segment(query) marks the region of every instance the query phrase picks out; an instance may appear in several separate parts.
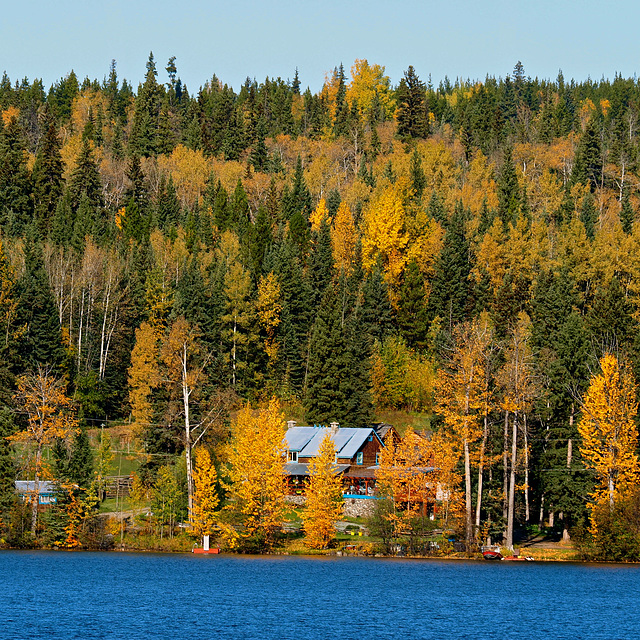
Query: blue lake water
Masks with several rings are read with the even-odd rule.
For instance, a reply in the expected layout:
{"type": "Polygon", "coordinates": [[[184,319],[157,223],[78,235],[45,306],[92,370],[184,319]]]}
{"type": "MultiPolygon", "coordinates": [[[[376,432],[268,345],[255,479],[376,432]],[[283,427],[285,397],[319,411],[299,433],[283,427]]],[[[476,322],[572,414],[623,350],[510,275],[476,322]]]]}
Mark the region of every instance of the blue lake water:
{"type": "Polygon", "coordinates": [[[165,555],[158,554],[0,551],[0,640],[139,639],[272,639],[276,640],[449,639],[635,639],[640,637],[640,566],[551,563],[495,563],[391,559],[165,555]]]}

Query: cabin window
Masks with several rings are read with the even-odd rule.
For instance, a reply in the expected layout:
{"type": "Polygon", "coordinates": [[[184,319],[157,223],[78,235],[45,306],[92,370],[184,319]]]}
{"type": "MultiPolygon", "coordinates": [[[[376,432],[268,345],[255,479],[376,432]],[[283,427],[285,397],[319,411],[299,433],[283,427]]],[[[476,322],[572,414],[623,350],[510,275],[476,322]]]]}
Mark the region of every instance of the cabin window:
{"type": "Polygon", "coordinates": [[[380,453],[378,452],[376,452],[376,465],[379,465],[380,461],[380,453]]]}
{"type": "Polygon", "coordinates": [[[298,463],[298,452],[296,451],[289,451],[288,454],[288,462],[298,463]]]}
{"type": "Polygon", "coordinates": [[[373,441],[373,435],[369,435],[368,437],[368,441],[371,442],[373,441]]]}
{"type": "Polygon", "coordinates": [[[363,463],[363,452],[361,451],[359,452],[357,452],[356,458],[356,462],[358,465],[362,465],[363,463]]]}

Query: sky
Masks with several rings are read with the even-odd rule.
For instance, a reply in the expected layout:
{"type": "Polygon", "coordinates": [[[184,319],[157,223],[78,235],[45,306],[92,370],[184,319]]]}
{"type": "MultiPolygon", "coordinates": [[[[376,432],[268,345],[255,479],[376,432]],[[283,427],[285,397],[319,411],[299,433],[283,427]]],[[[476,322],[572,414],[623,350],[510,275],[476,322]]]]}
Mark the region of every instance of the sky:
{"type": "Polygon", "coordinates": [[[302,87],[320,91],[325,75],[341,63],[348,72],[356,58],[383,65],[395,86],[410,64],[424,82],[430,77],[436,86],[443,78],[484,79],[486,75],[505,77],[520,60],[528,76],[555,80],[561,68],[566,80],[612,78],[616,72],[630,78],[640,70],[639,3],[633,0],[607,2],[591,0],[487,0],[480,2],[453,0],[395,0],[326,0],[320,3],[307,0],[269,2],[202,0],[111,0],[101,3],[90,0],[30,0],[23,5],[18,2],[5,3],[0,20],[0,72],[5,71],[11,80],[41,78],[46,88],[73,70],[81,81],[85,77],[102,81],[109,71],[111,60],[115,58],[119,79],[125,78],[136,88],[144,77],[149,52],[153,52],[160,82],[167,82],[165,68],[170,57],[175,55],[178,75],[193,94],[214,75],[237,90],[248,76],[261,82],[267,77],[292,79],[297,67],[302,87]]]}

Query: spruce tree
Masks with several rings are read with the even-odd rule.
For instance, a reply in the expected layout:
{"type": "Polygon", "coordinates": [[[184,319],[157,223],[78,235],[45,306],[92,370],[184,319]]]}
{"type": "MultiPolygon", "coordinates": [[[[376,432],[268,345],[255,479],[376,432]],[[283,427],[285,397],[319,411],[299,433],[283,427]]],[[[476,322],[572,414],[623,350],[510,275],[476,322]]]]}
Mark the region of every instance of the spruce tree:
{"type": "Polygon", "coordinates": [[[428,124],[425,101],[426,95],[424,85],[419,79],[413,67],[409,66],[397,89],[397,97],[398,103],[397,118],[398,124],[397,131],[400,138],[425,138],[428,134],[428,124]]]}
{"type": "Polygon", "coordinates": [[[321,221],[319,229],[313,233],[313,237],[311,254],[309,260],[309,266],[308,275],[312,292],[312,302],[313,308],[317,308],[320,304],[324,296],[326,290],[333,278],[334,266],[331,239],[331,230],[328,221],[325,216],[321,221]]]}
{"type": "Polygon", "coordinates": [[[512,151],[509,146],[505,151],[503,162],[498,180],[498,198],[499,202],[498,213],[507,229],[510,224],[515,224],[515,223],[520,212],[522,199],[518,181],[512,157],[512,151]]]}
{"type": "Polygon", "coordinates": [[[22,130],[16,118],[12,117],[6,125],[0,120],[0,225],[5,233],[15,236],[22,235],[30,222],[32,214],[31,188],[31,177],[27,168],[26,155],[26,148],[22,130]]]}
{"type": "Polygon", "coordinates": [[[573,184],[578,183],[588,185],[592,193],[601,183],[603,168],[602,150],[599,133],[597,129],[597,117],[592,117],[588,122],[578,144],[576,152],[573,170],[571,178],[573,184]]]}
{"type": "Polygon", "coordinates": [[[426,348],[427,335],[428,327],[424,278],[415,259],[410,261],[405,270],[398,300],[397,322],[400,334],[405,340],[408,346],[413,349],[422,350],[426,348]]]}
{"type": "Polygon", "coordinates": [[[432,283],[428,307],[428,317],[432,320],[437,317],[441,318],[444,326],[451,330],[454,325],[464,320],[469,302],[469,277],[471,266],[469,259],[469,243],[467,239],[465,230],[467,214],[461,201],[458,201],[446,231],[442,250],[436,264],[436,270],[432,283]]]}
{"type": "Polygon", "coordinates": [[[61,146],[57,135],[55,123],[47,118],[46,131],[36,157],[32,174],[36,221],[41,234],[45,235],[49,232],[50,225],[63,191],[63,163],[60,151],[61,146]]]}
{"type": "Polygon", "coordinates": [[[70,202],[72,209],[76,210],[79,206],[84,194],[92,206],[97,209],[103,206],[101,181],[97,166],[95,162],[90,144],[88,140],[84,140],[74,170],[72,171],[68,188],[70,197],[70,202]]]}
{"type": "Polygon", "coordinates": [[[628,192],[628,189],[624,189],[622,198],[620,216],[622,227],[625,234],[630,235],[633,229],[633,225],[635,218],[635,213],[631,205],[628,192]]]}
{"type": "Polygon", "coordinates": [[[30,237],[25,244],[25,273],[16,285],[19,298],[17,314],[20,325],[26,328],[20,338],[18,346],[21,363],[21,372],[25,369],[34,369],[39,365],[53,367],[60,366],[63,362],[64,356],[61,331],[58,320],[58,314],[44,266],[40,247],[30,237]]]}
{"type": "Polygon", "coordinates": [[[595,206],[595,202],[592,194],[589,191],[583,199],[580,211],[580,219],[584,226],[586,235],[590,240],[594,240],[596,226],[598,219],[598,213],[595,206]]]}

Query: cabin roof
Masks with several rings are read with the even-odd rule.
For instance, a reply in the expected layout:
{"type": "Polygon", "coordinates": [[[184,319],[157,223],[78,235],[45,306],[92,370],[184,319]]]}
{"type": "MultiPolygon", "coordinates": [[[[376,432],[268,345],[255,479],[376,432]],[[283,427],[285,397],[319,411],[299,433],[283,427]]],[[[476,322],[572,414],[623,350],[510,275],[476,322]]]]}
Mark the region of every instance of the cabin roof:
{"type": "MultiPolygon", "coordinates": [[[[28,480],[30,481],[15,481],[15,487],[17,492],[21,494],[29,493],[35,491],[35,481],[28,480]]],[[[56,490],[54,483],[47,481],[39,481],[38,492],[40,494],[53,494],[56,490]]]]}
{"type": "MultiPolygon", "coordinates": [[[[285,463],[285,474],[291,476],[309,476],[309,463],[285,463]]],[[[333,466],[333,475],[338,475],[346,471],[350,465],[346,464],[337,464],[333,466]]]]}
{"type": "Polygon", "coordinates": [[[323,439],[328,434],[333,441],[338,458],[352,458],[357,452],[370,435],[376,435],[372,428],[340,428],[333,430],[326,427],[292,427],[285,433],[285,444],[287,449],[298,452],[299,457],[318,457],[319,449],[323,439]]]}

